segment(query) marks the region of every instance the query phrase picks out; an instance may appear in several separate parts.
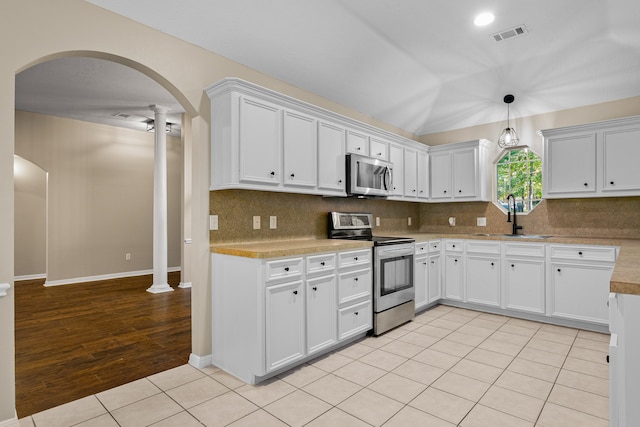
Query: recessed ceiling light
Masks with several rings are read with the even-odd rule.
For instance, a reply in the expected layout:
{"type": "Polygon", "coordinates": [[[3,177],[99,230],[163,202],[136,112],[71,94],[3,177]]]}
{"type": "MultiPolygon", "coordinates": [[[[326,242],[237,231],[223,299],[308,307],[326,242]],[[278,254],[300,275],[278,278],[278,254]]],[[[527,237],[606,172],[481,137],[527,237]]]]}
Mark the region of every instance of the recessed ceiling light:
{"type": "Polygon", "coordinates": [[[474,20],[474,24],[477,26],[485,26],[493,22],[495,18],[495,17],[492,13],[488,12],[484,12],[477,15],[474,20]]]}

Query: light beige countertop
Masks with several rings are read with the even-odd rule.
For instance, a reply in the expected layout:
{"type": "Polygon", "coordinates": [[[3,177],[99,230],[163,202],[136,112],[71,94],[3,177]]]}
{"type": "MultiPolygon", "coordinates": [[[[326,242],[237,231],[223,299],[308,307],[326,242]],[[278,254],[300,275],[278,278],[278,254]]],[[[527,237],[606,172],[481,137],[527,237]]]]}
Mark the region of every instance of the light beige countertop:
{"type": "MultiPolygon", "coordinates": [[[[450,234],[434,233],[391,233],[387,235],[395,235],[412,238],[418,242],[446,238],[489,240],[524,242],[539,242],[543,243],[618,246],[620,250],[610,283],[611,292],[640,295],[640,240],[633,239],[586,238],[567,236],[555,236],[547,238],[516,238],[500,235],[450,234]]],[[[280,240],[256,242],[211,244],[211,253],[215,253],[254,258],[273,258],[354,249],[368,248],[372,247],[372,242],[334,239],[296,239],[292,240],[280,240]]]]}
{"type": "Polygon", "coordinates": [[[307,254],[354,249],[372,248],[372,242],[364,241],[357,241],[334,239],[294,239],[292,240],[279,240],[255,242],[220,244],[212,244],[210,247],[212,253],[224,254],[229,255],[253,258],[272,258],[288,256],[307,255],[307,254]]]}

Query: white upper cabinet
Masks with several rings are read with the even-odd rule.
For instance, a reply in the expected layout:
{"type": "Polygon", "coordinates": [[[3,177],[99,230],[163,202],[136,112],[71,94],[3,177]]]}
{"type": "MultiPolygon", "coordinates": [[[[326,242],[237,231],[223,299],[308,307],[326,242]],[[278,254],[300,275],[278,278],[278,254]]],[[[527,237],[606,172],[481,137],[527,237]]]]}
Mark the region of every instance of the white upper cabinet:
{"type": "Polygon", "coordinates": [[[283,111],[283,138],[284,172],[283,183],[287,186],[296,186],[314,188],[317,183],[316,170],[317,164],[316,157],[317,135],[317,122],[313,117],[286,110],[283,111]]]}
{"type": "Polygon", "coordinates": [[[404,150],[402,146],[391,144],[389,148],[389,161],[393,164],[392,185],[392,195],[402,197],[404,194],[404,150]]]}
{"type": "MultiPolygon", "coordinates": [[[[211,101],[211,190],[229,189],[233,188],[335,196],[345,196],[346,177],[345,173],[346,153],[354,153],[390,161],[389,147],[392,143],[402,151],[404,146],[423,146],[416,142],[279,93],[236,78],[227,78],[207,88],[206,92],[211,101]]],[[[396,195],[402,199],[404,189],[402,185],[404,160],[402,154],[395,162],[399,171],[396,177],[399,184],[396,195]]]]}
{"type": "Polygon", "coordinates": [[[369,136],[365,133],[349,129],[347,131],[347,152],[361,155],[365,156],[369,156],[369,136]]]}
{"type": "Polygon", "coordinates": [[[240,97],[240,111],[239,142],[240,154],[239,158],[240,164],[240,181],[245,182],[272,185],[278,185],[281,180],[280,162],[281,156],[281,128],[280,124],[281,110],[275,105],[249,97],[240,97]]]}
{"type": "Polygon", "coordinates": [[[370,147],[369,151],[370,153],[370,157],[388,161],[389,157],[389,143],[385,141],[376,138],[371,136],[370,141],[370,147]]]}
{"type": "Polygon", "coordinates": [[[598,197],[635,196],[640,195],[640,171],[636,161],[640,156],[640,115],[627,118],[541,131],[544,141],[543,184],[543,198],[598,197]]]}
{"type": "Polygon", "coordinates": [[[318,187],[324,194],[335,193],[338,195],[345,195],[345,184],[346,180],[345,175],[345,129],[332,124],[321,121],[318,124],[318,187]]]}
{"type": "Polygon", "coordinates": [[[418,198],[427,200],[429,197],[429,157],[428,153],[422,151],[418,151],[417,177],[418,181],[417,183],[418,191],[418,198]]]}
{"type": "Polygon", "coordinates": [[[545,160],[543,168],[546,172],[543,177],[543,197],[548,198],[579,194],[592,193],[596,193],[596,133],[582,133],[572,135],[553,137],[548,138],[545,144],[545,160]]]}
{"type": "Polygon", "coordinates": [[[489,201],[490,178],[488,168],[488,150],[489,142],[485,140],[476,140],[463,143],[449,144],[433,147],[429,149],[430,165],[431,199],[435,201],[489,201]]]}
{"type": "Polygon", "coordinates": [[[418,164],[417,151],[412,149],[404,148],[404,193],[405,197],[416,198],[418,194],[418,173],[417,168],[418,164]]]}

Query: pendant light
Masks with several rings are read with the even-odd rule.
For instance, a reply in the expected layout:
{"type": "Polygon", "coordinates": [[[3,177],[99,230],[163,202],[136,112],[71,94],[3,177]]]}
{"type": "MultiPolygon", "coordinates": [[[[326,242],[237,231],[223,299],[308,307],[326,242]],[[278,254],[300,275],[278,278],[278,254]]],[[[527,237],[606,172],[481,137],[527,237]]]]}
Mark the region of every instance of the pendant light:
{"type": "Polygon", "coordinates": [[[518,145],[519,139],[516,133],[515,129],[511,128],[509,121],[510,117],[509,113],[510,113],[509,105],[514,101],[515,97],[510,94],[504,95],[503,101],[507,104],[508,112],[508,117],[507,126],[501,133],[498,139],[498,146],[502,148],[511,147],[518,145]]]}

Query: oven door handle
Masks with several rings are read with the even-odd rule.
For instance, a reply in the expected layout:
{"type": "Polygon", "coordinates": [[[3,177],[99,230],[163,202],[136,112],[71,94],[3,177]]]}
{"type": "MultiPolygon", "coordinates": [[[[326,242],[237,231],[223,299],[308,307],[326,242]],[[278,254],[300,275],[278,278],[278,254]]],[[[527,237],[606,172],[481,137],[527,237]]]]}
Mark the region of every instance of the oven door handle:
{"type": "Polygon", "coordinates": [[[415,251],[412,249],[401,248],[397,249],[388,249],[384,249],[379,251],[378,255],[381,257],[393,253],[395,257],[397,254],[395,253],[400,253],[401,255],[408,256],[413,256],[415,251]]]}

